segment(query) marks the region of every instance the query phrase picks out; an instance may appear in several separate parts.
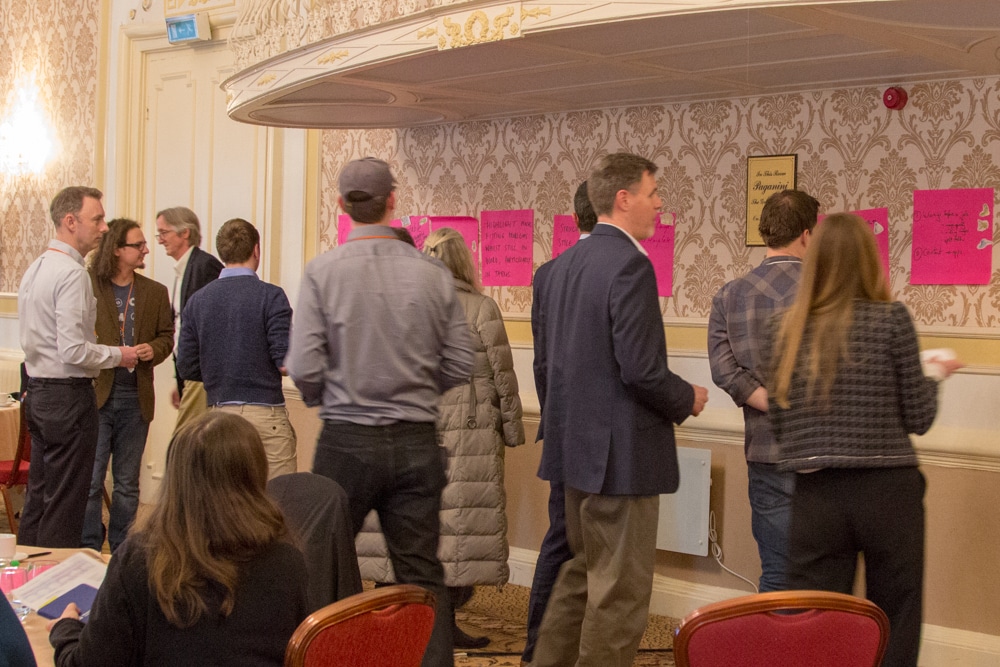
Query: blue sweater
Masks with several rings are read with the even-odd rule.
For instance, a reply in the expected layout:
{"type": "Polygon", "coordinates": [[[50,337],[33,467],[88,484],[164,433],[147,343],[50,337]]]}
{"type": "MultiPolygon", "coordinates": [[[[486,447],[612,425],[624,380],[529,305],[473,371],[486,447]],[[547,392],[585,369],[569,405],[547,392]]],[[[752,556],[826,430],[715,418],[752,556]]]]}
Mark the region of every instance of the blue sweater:
{"type": "Polygon", "coordinates": [[[286,296],[281,288],[260,280],[256,275],[240,275],[228,276],[224,275],[199,290],[188,301],[182,313],[182,325],[177,354],[177,369],[182,379],[204,382],[209,405],[228,403],[284,404],[281,370],[287,352],[292,311],[286,296]]]}

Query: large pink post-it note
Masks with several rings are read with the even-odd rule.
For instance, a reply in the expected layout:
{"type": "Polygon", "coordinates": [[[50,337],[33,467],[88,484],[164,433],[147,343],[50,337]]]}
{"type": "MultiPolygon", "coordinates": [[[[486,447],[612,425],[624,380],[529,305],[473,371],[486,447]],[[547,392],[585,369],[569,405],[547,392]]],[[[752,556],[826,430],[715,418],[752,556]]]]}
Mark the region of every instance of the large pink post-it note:
{"type": "Polygon", "coordinates": [[[989,283],[992,269],[992,248],[994,205],[994,190],[990,188],[976,189],[922,190],[914,191],[911,284],[946,284],[965,285],[989,283]]]}
{"type": "Polygon", "coordinates": [[[349,215],[345,214],[339,214],[337,222],[337,245],[343,245],[348,240],[348,236],[352,228],[352,221],[349,215]]]}
{"type": "Polygon", "coordinates": [[[671,219],[670,223],[665,223],[662,216],[658,216],[656,230],[653,237],[640,242],[647,252],[655,272],[658,290],[658,295],[664,297],[672,295],[672,278],[674,263],[675,231],[676,214],[670,213],[671,219]]]}
{"type": "MultiPolygon", "coordinates": [[[[887,282],[890,276],[889,249],[888,209],[883,207],[853,211],[849,212],[866,220],[874,235],[880,259],[887,282]]],[[[820,215],[817,222],[821,222],[826,216],[820,215]]]]}
{"type": "Polygon", "coordinates": [[[485,211],[481,212],[481,245],[483,284],[487,286],[527,286],[531,284],[534,210],[530,209],[521,210],[485,211]]]}
{"type": "Polygon", "coordinates": [[[431,231],[435,231],[447,227],[453,228],[461,234],[472,254],[474,266],[477,272],[480,270],[480,239],[479,222],[476,218],[467,216],[429,216],[431,231]]]}
{"type": "Polygon", "coordinates": [[[575,223],[572,215],[554,215],[553,220],[552,259],[556,258],[563,252],[574,245],[579,239],[580,233],[575,223]]]}
{"type": "Polygon", "coordinates": [[[423,216],[412,215],[404,216],[399,222],[399,226],[409,232],[413,238],[418,249],[422,250],[424,242],[431,231],[430,216],[423,216]]]}

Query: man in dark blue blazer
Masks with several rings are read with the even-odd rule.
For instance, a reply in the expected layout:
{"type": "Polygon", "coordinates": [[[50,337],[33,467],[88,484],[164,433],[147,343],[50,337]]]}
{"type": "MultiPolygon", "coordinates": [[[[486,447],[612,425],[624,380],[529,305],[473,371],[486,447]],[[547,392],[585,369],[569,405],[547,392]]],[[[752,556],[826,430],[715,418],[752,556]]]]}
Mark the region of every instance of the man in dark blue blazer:
{"type": "MultiPolygon", "coordinates": [[[[184,307],[191,296],[201,288],[218,278],[223,266],[216,257],[200,249],[201,234],[199,221],[195,213],[186,207],[173,207],[159,211],[156,218],[156,238],[169,257],[176,261],[174,281],[170,296],[175,318],[175,329],[179,332],[184,307]]],[[[175,346],[175,371],[177,387],[172,397],[173,406],[179,409],[175,430],[192,418],[208,410],[203,385],[199,382],[185,382],[176,371],[176,350],[175,346]]]]}
{"type": "Polygon", "coordinates": [[[543,620],[532,666],[630,667],[647,622],[652,583],[659,494],[676,492],[679,480],[673,426],[703,410],[708,390],[688,383],[670,371],[653,267],[638,241],[654,236],[661,202],[655,181],[656,165],[638,156],[622,153],[607,156],[588,179],[589,196],[599,220],[588,241],[573,246],[536,279],[535,372],[544,440],[540,477],[565,485],[566,533],[574,556],[563,566],[543,620]]]}

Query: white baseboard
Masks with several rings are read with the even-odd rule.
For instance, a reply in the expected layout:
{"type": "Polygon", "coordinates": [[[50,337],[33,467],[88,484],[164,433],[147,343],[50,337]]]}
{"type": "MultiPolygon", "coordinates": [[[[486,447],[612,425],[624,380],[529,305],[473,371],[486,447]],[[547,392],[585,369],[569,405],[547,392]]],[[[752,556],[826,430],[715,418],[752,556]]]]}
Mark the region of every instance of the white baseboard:
{"type": "MultiPolygon", "coordinates": [[[[934,625],[923,624],[920,667],[995,667],[1000,664],[1000,636],[990,635],[934,625]]],[[[723,600],[748,594],[747,590],[731,589],[704,585],[656,575],[654,579],[650,608],[651,613],[677,618],[681,618],[700,606],[723,600]]],[[[510,584],[531,587],[537,551],[511,547],[508,561],[510,570],[510,584]]]]}

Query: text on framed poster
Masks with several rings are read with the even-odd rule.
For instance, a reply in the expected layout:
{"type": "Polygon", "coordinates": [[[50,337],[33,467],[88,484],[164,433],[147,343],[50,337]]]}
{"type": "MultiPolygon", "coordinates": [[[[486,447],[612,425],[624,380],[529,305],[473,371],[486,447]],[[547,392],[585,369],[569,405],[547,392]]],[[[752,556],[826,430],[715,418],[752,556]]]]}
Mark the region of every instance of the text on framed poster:
{"type": "Polygon", "coordinates": [[[795,189],[797,162],[797,154],[786,155],[752,156],[747,157],[746,246],[765,246],[759,232],[760,215],[767,198],[773,194],[788,189],[795,189]]]}

